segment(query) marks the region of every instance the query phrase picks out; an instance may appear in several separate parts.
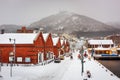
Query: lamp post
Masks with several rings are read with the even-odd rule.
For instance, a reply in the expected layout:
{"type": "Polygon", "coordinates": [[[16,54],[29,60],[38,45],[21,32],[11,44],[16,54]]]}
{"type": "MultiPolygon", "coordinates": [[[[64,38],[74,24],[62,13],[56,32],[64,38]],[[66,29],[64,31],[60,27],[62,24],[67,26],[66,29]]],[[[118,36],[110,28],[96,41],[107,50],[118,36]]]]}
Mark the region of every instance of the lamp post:
{"type": "Polygon", "coordinates": [[[11,63],[15,60],[13,59],[14,57],[14,53],[12,52],[10,52],[9,55],[10,67],[10,75],[12,78],[12,68],[13,64],[11,63]]]}
{"type": "Polygon", "coordinates": [[[15,60],[16,48],[16,44],[15,46],[16,39],[9,38],[10,43],[12,40],[14,41],[13,46],[13,51],[14,59],[13,57],[14,64],[15,66],[15,60]]]}
{"type": "Polygon", "coordinates": [[[84,58],[83,54],[84,50],[83,51],[83,47],[82,45],[81,52],[81,62],[82,66],[81,75],[83,75],[84,69],[84,58]]]}

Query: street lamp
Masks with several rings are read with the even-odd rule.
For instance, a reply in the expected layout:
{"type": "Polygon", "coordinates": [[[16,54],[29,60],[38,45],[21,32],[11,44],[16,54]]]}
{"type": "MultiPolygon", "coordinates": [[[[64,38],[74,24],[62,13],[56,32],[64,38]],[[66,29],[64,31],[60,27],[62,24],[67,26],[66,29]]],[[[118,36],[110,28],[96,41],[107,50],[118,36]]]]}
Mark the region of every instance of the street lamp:
{"type": "Polygon", "coordinates": [[[14,43],[13,44],[13,49],[14,57],[13,62],[14,60],[14,66],[15,64],[15,60],[16,48],[16,44],[15,46],[16,39],[9,38],[10,43],[13,39],[14,43]]]}
{"type": "Polygon", "coordinates": [[[83,51],[83,46],[82,46],[81,50],[80,54],[81,52],[81,60],[82,68],[81,75],[83,75],[84,69],[84,58],[83,54],[84,50],[83,51]]]}
{"type": "Polygon", "coordinates": [[[13,64],[11,63],[15,60],[13,59],[14,57],[14,53],[12,52],[10,52],[9,55],[10,67],[11,67],[10,70],[10,75],[12,78],[12,68],[13,64]]]}

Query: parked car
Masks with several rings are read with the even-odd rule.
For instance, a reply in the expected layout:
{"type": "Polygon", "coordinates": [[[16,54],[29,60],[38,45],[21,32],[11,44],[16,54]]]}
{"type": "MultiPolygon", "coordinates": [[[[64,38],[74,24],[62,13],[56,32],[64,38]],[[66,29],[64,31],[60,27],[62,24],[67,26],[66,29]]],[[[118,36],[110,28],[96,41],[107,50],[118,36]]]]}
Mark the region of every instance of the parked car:
{"type": "Polygon", "coordinates": [[[64,56],[62,55],[60,55],[60,60],[64,60],[64,56]]]}
{"type": "Polygon", "coordinates": [[[61,62],[60,58],[55,58],[54,61],[54,63],[60,63],[61,62]]]}

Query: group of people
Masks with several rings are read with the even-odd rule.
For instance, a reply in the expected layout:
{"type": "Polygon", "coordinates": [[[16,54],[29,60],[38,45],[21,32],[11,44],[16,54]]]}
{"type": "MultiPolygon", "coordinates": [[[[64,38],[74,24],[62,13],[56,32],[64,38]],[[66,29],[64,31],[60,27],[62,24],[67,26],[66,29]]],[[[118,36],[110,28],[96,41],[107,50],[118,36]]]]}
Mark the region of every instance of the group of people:
{"type": "MultiPolygon", "coordinates": [[[[86,59],[88,57],[88,53],[87,55],[86,50],[83,54],[83,55],[86,59]]],[[[78,59],[82,59],[80,58],[82,57],[80,53],[78,55],[78,59]]]]}
{"type": "MultiPolygon", "coordinates": [[[[88,54],[87,51],[86,51],[83,50],[82,54],[83,52],[83,57],[86,58],[88,58],[90,61],[92,56],[93,58],[94,53],[94,49],[92,49],[91,52],[91,54],[88,54]]],[[[79,51],[78,58],[79,59],[81,59],[82,58],[81,51],[79,51]]],[[[70,59],[73,59],[73,56],[71,52],[70,57],[70,59]]]]}
{"type": "Polygon", "coordinates": [[[83,57],[88,58],[90,61],[92,56],[93,58],[94,53],[94,49],[92,49],[91,52],[91,54],[88,54],[86,50],[85,52],[84,49],[82,53],[81,50],[78,55],[78,59],[81,59],[82,55],[80,54],[83,54],[83,57]]]}

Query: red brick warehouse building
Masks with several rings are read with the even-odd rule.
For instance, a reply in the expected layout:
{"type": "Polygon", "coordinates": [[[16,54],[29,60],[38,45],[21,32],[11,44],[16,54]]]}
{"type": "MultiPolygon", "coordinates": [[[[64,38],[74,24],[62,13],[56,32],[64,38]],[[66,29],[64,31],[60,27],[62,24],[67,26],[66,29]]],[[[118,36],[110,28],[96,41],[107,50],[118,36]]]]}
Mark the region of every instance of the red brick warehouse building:
{"type": "Polygon", "coordinates": [[[15,39],[15,62],[18,63],[34,63],[34,64],[38,63],[39,59],[38,61],[38,56],[43,50],[44,52],[44,40],[42,34],[43,33],[26,33],[28,34],[24,33],[6,33],[4,34],[0,34],[0,48],[1,52],[2,62],[9,63],[11,58],[10,55],[11,52],[14,52],[14,40],[12,39],[15,39]],[[12,40],[10,41],[9,39],[11,38],[12,40]]]}
{"type": "Polygon", "coordinates": [[[13,59],[13,55],[11,58],[11,53],[15,52],[15,61],[17,63],[22,63],[20,64],[31,63],[36,64],[45,60],[52,59],[53,57],[53,55],[58,56],[59,52],[60,51],[62,47],[60,42],[61,42],[59,38],[57,42],[56,40],[56,46],[57,46],[59,47],[55,47],[54,44],[55,40],[52,39],[52,35],[49,33],[44,34],[41,32],[38,33],[8,33],[0,34],[0,53],[1,61],[4,63],[9,63],[11,59],[12,57],[13,59]],[[10,40],[11,38],[11,42],[10,40]],[[15,42],[15,46],[14,44],[15,42]],[[15,51],[14,50],[15,47],[15,51]]]}
{"type": "Polygon", "coordinates": [[[53,53],[54,55],[53,50],[53,44],[52,37],[51,33],[45,33],[44,35],[43,33],[44,43],[45,41],[44,46],[44,52],[45,54],[44,59],[47,60],[53,58],[53,53]]]}
{"type": "Polygon", "coordinates": [[[61,41],[59,37],[54,37],[56,38],[51,38],[53,39],[54,51],[53,50],[55,57],[58,57],[63,54],[60,53],[62,52],[62,48],[61,41]]]}

